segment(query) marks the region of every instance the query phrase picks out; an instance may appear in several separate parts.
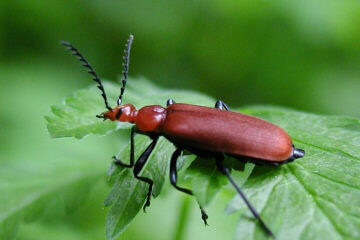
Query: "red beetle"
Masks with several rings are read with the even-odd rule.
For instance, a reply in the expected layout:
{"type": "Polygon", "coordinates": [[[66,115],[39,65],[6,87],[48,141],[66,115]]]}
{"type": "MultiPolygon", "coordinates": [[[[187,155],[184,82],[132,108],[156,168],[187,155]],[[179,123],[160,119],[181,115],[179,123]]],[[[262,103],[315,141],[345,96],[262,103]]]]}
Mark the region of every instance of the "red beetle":
{"type": "MultiPolygon", "coordinates": [[[[116,108],[112,108],[108,105],[107,98],[101,81],[89,63],[75,47],[67,42],[62,42],[83,64],[93,76],[93,80],[97,82],[108,111],[104,112],[96,117],[114,121],[129,122],[135,124],[131,131],[131,146],[130,163],[126,164],[114,156],[114,162],[124,167],[133,168],[134,177],[141,181],[146,182],[149,186],[148,194],[143,209],[149,206],[153,185],[153,180],[139,175],[155,146],[159,136],[163,136],[175,145],[176,149],[170,160],[170,182],[177,189],[192,196],[192,191],[178,186],[176,163],[183,150],[186,150],[202,157],[214,158],[217,166],[222,173],[226,175],[231,183],[245,202],[254,216],[268,235],[273,236],[272,232],[264,223],[230,175],[230,169],[223,164],[224,156],[230,156],[243,161],[248,161],[258,164],[277,165],[290,162],[305,155],[304,150],[295,148],[288,134],[280,127],[256,117],[230,111],[227,105],[222,101],[218,100],[215,104],[215,108],[180,103],[176,103],[171,99],[167,100],[167,108],[157,105],[145,106],[138,110],[131,104],[121,105],[128,74],[131,45],[133,41],[133,35],[130,35],[126,45],[122,85],[116,108]],[[148,136],[153,140],[137,160],[134,159],[134,137],[135,133],[143,134],[148,136]]],[[[207,215],[200,206],[203,220],[206,224],[207,215]]]]}

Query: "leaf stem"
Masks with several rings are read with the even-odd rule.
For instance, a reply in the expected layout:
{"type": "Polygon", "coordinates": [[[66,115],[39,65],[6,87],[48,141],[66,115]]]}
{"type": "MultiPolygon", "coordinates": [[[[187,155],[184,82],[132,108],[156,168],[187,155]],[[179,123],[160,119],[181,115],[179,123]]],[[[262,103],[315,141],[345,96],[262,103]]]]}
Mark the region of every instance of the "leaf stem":
{"type": "Polygon", "coordinates": [[[185,195],[184,195],[181,202],[181,207],[180,205],[179,211],[178,220],[176,224],[176,228],[174,233],[173,240],[180,240],[184,239],[184,236],[186,231],[190,207],[191,207],[190,203],[190,197],[185,195]]]}

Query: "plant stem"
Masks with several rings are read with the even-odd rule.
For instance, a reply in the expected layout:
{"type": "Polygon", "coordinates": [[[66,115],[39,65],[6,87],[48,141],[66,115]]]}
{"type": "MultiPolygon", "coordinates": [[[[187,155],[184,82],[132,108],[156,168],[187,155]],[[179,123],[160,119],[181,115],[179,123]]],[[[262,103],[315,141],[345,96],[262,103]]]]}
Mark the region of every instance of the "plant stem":
{"type": "Polygon", "coordinates": [[[174,235],[173,240],[181,240],[183,239],[186,232],[187,224],[187,220],[189,215],[189,211],[191,206],[190,203],[191,203],[190,200],[189,196],[184,195],[182,200],[181,205],[179,209],[178,221],[177,222],[175,231],[174,235]]]}

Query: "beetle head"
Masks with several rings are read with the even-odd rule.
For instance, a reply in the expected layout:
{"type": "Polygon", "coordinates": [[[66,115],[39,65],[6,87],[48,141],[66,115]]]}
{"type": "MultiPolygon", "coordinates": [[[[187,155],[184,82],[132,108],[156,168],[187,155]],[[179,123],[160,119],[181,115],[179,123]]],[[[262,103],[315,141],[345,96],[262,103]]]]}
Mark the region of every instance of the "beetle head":
{"type": "Polygon", "coordinates": [[[102,113],[102,114],[96,116],[99,118],[103,118],[104,120],[108,119],[112,121],[117,121],[134,123],[136,119],[137,114],[137,110],[135,108],[132,104],[124,104],[126,105],[122,105],[114,107],[110,112],[110,110],[102,113]]]}

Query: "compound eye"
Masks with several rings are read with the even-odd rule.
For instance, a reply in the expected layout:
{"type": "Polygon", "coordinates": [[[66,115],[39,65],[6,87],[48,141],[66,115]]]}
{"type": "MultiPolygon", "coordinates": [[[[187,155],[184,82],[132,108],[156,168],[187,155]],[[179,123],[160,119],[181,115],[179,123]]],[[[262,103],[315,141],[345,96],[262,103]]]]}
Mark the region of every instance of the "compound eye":
{"type": "Polygon", "coordinates": [[[115,118],[116,116],[116,119],[119,119],[120,115],[122,114],[123,110],[121,107],[116,114],[115,118]]]}

